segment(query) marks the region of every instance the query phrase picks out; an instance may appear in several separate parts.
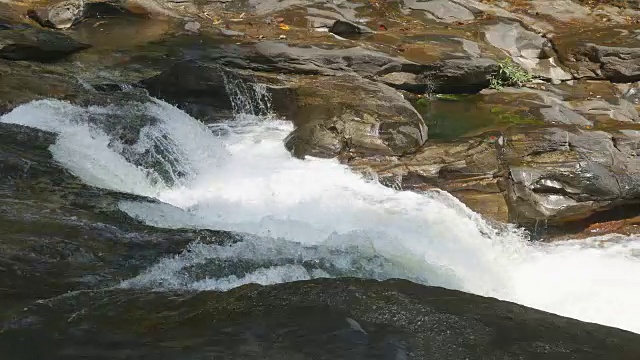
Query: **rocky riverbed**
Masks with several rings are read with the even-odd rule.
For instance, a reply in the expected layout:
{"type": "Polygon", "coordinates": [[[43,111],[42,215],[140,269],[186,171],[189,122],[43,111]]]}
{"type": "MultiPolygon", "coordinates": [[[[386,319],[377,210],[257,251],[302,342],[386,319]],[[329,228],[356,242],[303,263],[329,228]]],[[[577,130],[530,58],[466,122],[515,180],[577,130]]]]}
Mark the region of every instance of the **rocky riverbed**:
{"type": "MultiPolygon", "coordinates": [[[[640,10],[632,1],[316,0],[224,1],[0,1],[0,282],[1,306],[0,347],[14,359],[84,357],[203,358],[213,356],[245,358],[537,358],[637,358],[637,334],[565,318],[507,302],[424,285],[439,285],[520,302],[546,310],[543,300],[530,302],[503,289],[511,286],[461,274],[495,270],[479,249],[496,246],[465,244],[466,239],[490,238],[506,255],[509,241],[578,239],[607,234],[595,247],[625,248],[624,269],[636,269],[638,250],[632,242],[640,224],[640,115],[640,10]],[[279,151],[310,166],[329,160],[389,189],[352,190],[342,195],[357,204],[326,224],[319,217],[341,207],[324,203],[314,186],[325,181],[312,176],[296,179],[298,163],[269,167],[283,159],[279,151]],[[257,231],[241,219],[205,212],[238,195],[242,200],[226,210],[230,214],[261,197],[261,182],[244,185],[243,195],[225,186],[251,178],[244,166],[274,174],[290,197],[317,203],[310,208],[279,198],[271,184],[270,210],[257,231]],[[325,235],[332,241],[356,230],[366,233],[353,249],[315,242],[302,249],[304,256],[218,258],[221,249],[248,242],[315,236],[332,227],[325,235]],[[230,174],[218,186],[229,194],[212,205],[195,199],[203,194],[176,193],[208,168],[220,166],[230,174]],[[198,151],[187,144],[217,146],[198,126],[203,125],[222,137],[248,133],[252,136],[225,145],[247,163],[238,167],[208,162],[213,149],[198,151]],[[160,259],[193,255],[195,243],[215,248],[218,256],[175,270],[181,280],[172,282],[152,271],[160,259]],[[225,284],[268,283],[256,268],[304,274],[285,276],[281,286],[246,285],[226,293],[191,286],[213,277],[225,284]],[[437,251],[425,245],[429,266],[414,265],[412,237],[423,232],[461,259],[439,260],[437,251]],[[118,173],[104,153],[90,153],[104,145],[135,168],[144,170],[136,186],[137,172],[118,173]],[[378,245],[380,234],[388,240],[402,239],[409,250],[401,256],[378,245]],[[277,122],[265,128],[250,121],[244,128],[228,120],[246,114],[277,122]],[[187,210],[181,221],[155,208],[165,203],[187,210]],[[435,210],[460,217],[460,228],[447,228],[435,210]],[[447,198],[413,198],[441,188],[469,209],[447,198]],[[281,202],[296,209],[278,221],[290,221],[285,230],[277,225],[281,202]],[[373,224],[377,211],[374,203],[394,209],[373,224]],[[399,204],[412,204],[416,212],[433,210],[426,221],[399,204]],[[201,162],[190,167],[177,148],[201,162]],[[173,292],[147,291],[147,278],[155,285],[173,292]],[[359,248],[373,237],[373,255],[359,248]],[[127,279],[143,287],[126,290],[127,279]],[[398,276],[421,284],[389,280],[398,276]],[[438,281],[426,274],[437,267],[438,281]],[[247,138],[259,145],[245,148],[247,138]]],[[[352,174],[333,179],[327,193],[351,186],[352,174]]],[[[574,310],[560,313],[589,321],[618,325],[574,310]]],[[[235,288],[215,282],[214,290],[235,288]]]]}

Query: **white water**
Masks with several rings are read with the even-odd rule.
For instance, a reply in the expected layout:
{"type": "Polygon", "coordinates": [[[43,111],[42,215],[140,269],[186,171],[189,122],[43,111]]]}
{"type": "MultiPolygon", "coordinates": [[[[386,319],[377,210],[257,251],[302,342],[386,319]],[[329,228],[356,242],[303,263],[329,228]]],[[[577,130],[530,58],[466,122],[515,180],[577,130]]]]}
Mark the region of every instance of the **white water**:
{"type": "Polygon", "coordinates": [[[167,103],[154,101],[141,107],[83,109],[62,102],[45,100],[25,104],[0,118],[0,122],[23,124],[59,134],[58,140],[50,149],[55,159],[88,184],[158,198],[165,204],[126,202],[120,204],[121,210],[154,226],[223,229],[247,233],[245,241],[227,246],[196,243],[179,256],[163,259],[139,276],[124,282],[123,287],[177,288],[226,290],[250,282],[265,284],[322,277],[357,276],[380,279],[399,277],[505,299],[563,315],[640,332],[640,238],[599,239],[543,245],[530,245],[517,230],[499,232],[451,196],[443,192],[417,193],[396,191],[366,180],[335,161],[310,158],[304,161],[292,158],[284,149],[282,141],[291,129],[290,123],[244,115],[212,130],[167,103]],[[141,111],[160,119],[158,123],[145,127],[137,144],[128,147],[117,142],[97,126],[88,122],[89,115],[120,111],[141,111]],[[134,166],[122,154],[127,148],[130,156],[143,156],[154,142],[163,146],[184,176],[174,176],[170,185],[153,170],[134,166]]]}

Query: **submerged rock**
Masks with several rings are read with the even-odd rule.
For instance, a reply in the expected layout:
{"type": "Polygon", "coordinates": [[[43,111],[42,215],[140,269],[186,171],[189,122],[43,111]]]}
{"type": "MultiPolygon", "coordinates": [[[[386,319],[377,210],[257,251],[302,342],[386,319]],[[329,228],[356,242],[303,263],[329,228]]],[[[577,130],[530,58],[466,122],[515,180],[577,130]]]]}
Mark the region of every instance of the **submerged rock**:
{"type": "Polygon", "coordinates": [[[62,59],[72,54],[91,47],[90,45],[78,42],[66,35],[50,31],[31,28],[17,29],[0,30],[0,58],[10,60],[45,61],[54,61],[62,59]]]}
{"type": "Polygon", "coordinates": [[[30,306],[5,321],[0,332],[0,346],[6,355],[14,359],[64,356],[71,353],[78,357],[99,353],[110,359],[123,353],[135,353],[138,358],[171,359],[176,357],[242,359],[507,359],[538,358],[571,359],[632,359],[640,356],[639,335],[617,329],[570,319],[507,302],[437,287],[426,287],[402,280],[376,281],[344,278],[303,281],[270,286],[247,285],[227,292],[204,292],[189,294],[111,290],[78,293],[30,306]]]}

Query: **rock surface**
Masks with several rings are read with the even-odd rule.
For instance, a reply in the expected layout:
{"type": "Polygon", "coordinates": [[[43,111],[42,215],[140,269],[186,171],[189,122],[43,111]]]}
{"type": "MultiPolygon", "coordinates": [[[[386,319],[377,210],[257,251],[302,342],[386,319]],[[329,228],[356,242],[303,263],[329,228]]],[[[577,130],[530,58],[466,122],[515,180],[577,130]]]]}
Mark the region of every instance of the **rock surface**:
{"type": "Polygon", "coordinates": [[[215,357],[251,359],[277,358],[322,359],[350,358],[355,359],[462,359],[502,358],[509,359],[548,357],[559,359],[632,359],[640,355],[637,334],[565,318],[510,303],[440,288],[420,286],[403,280],[376,281],[348,279],[325,279],[268,286],[248,285],[225,293],[205,292],[194,294],[180,294],[113,290],[79,293],[50,300],[43,304],[28,307],[4,323],[0,336],[0,347],[12,358],[51,356],[56,357],[71,353],[78,357],[99,353],[110,358],[126,352],[144,358],[167,359],[185,355],[195,358],[215,357]],[[31,346],[36,339],[42,346],[31,346]]]}
{"type": "Polygon", "coordinates": [[[528,131],[514,130],[508,133],[506,138],[505,159],[509,168],[508,200],[513,210],[510,214],[514,220],[521,223],[539,220],[547,220],[552,222],[584,219],[596,211],[601,211],[621,204],[638,202],[640,187],[638,180],[640,173],[640,163],[637,146],[640,134],[637,130],[621,130],[612,132],[594,131],[566,128],[547,128],[528,131]]]}

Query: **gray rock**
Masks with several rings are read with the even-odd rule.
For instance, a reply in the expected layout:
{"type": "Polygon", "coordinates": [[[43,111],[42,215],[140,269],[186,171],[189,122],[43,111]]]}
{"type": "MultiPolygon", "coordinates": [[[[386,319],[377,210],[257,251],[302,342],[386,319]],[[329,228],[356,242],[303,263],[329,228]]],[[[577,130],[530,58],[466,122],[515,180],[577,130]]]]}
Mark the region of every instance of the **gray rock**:
{"type": "Polygon", "coordinates": [[[233,114],[233,107],[227,89],[225,81],[225,70],[219,67],[211,66],[194,61],[181,61],[156,76],[139,82],[143,87],[148,90],[150,95],[162,99],[179,107],[193,116],[204,121],[208,122],[231,118],[233,114]]]}
{"type": "Polygon", "coordinates": [[[611,27],[599,31],[595,30],[555,37],[553,41],[563,64],[571,69],[575,77],[584,78],[606,79],[615,82],[634,82],[640,80],[640,41],[635,38],[634,34],[624,29],[611,27]]]}
{"type": "Polygon", "coordinates": [[[424,191],[435,187],[449,192],[458,198],[472,209],[491,219],[505,223],[508,219],[508,211],[501,187],[501,170],[500,155],[498,145],[502,138],[496,135],[495,140],[489,136],[477,137],[444,142],[427,142],[413,154],[397,157],[392,157],[368,159],[364,158],[350,160],[348,164],[353,169],[364,174],[375,174],[381,183],[391,187],[405,190],[424,191]]]}
{"type": "Polygon", "coordinates": [[[54,61],[62,59],[72,54],[91,47],[90,45],[81,43],[74,40],[69,36],[51,31],[31,28],[13,29],[0,31],[0,58],[11,60],[42,61],[54,61]]]}
{"type": "Polygon", "coordinates": [[[496,47],[503,50],[527,71],[537,76],[554,80],[568,80],[573,77],[557,65],[554,59],[555,55],[552,45],[548,40],[537,34],[524,28],[518,22],[503,22],[485,27],[485,35],[487,42],[496,47]]]}
{"type": "Polygon", "coordinates": [[[596,99],[580,101],[574,101],[570,102],[571,107],[577,112],[585,115],[603,116],[612,120],[626,122],[635,122],[640,120],[637,109],[628,101],[623,98],[618,100],[617,104],[612,104],[602,99],[596,99]]]}
{"type": "Polygon", "coordinates": [[[600,64],[601,72],[603,77],[612,81],[621,82],[634,82],[640,80],[640,48],[606,46],[593,44],[587,45],[593,55],[593,60],[600,64]]]}
{"type": "MultiPolygon", "coordinates": [[[[497,65],[494,60],[463,54],[458,58],[445,58],[438,61],[422,64],[396,56],[358,46],[346,48],[338,47],[318,47],[311,45],[293,45],[281,42],[263,41],[250,45],[224,45],[202,46],[188,51],[194,57],[226,66],[245,68],[258,71],[287,73],[291,74],[358,75],[368,78],[378,78],[393,73],[408,73],[417,75],[415,84],[407,84],[415,91],[423,93],[428,89],[443,92],[474,92],[489,86],[489,76],[497,70],[497,65]]],[[[461,42],[453,37],[454,46],[461,48],[461,42]]]]}

